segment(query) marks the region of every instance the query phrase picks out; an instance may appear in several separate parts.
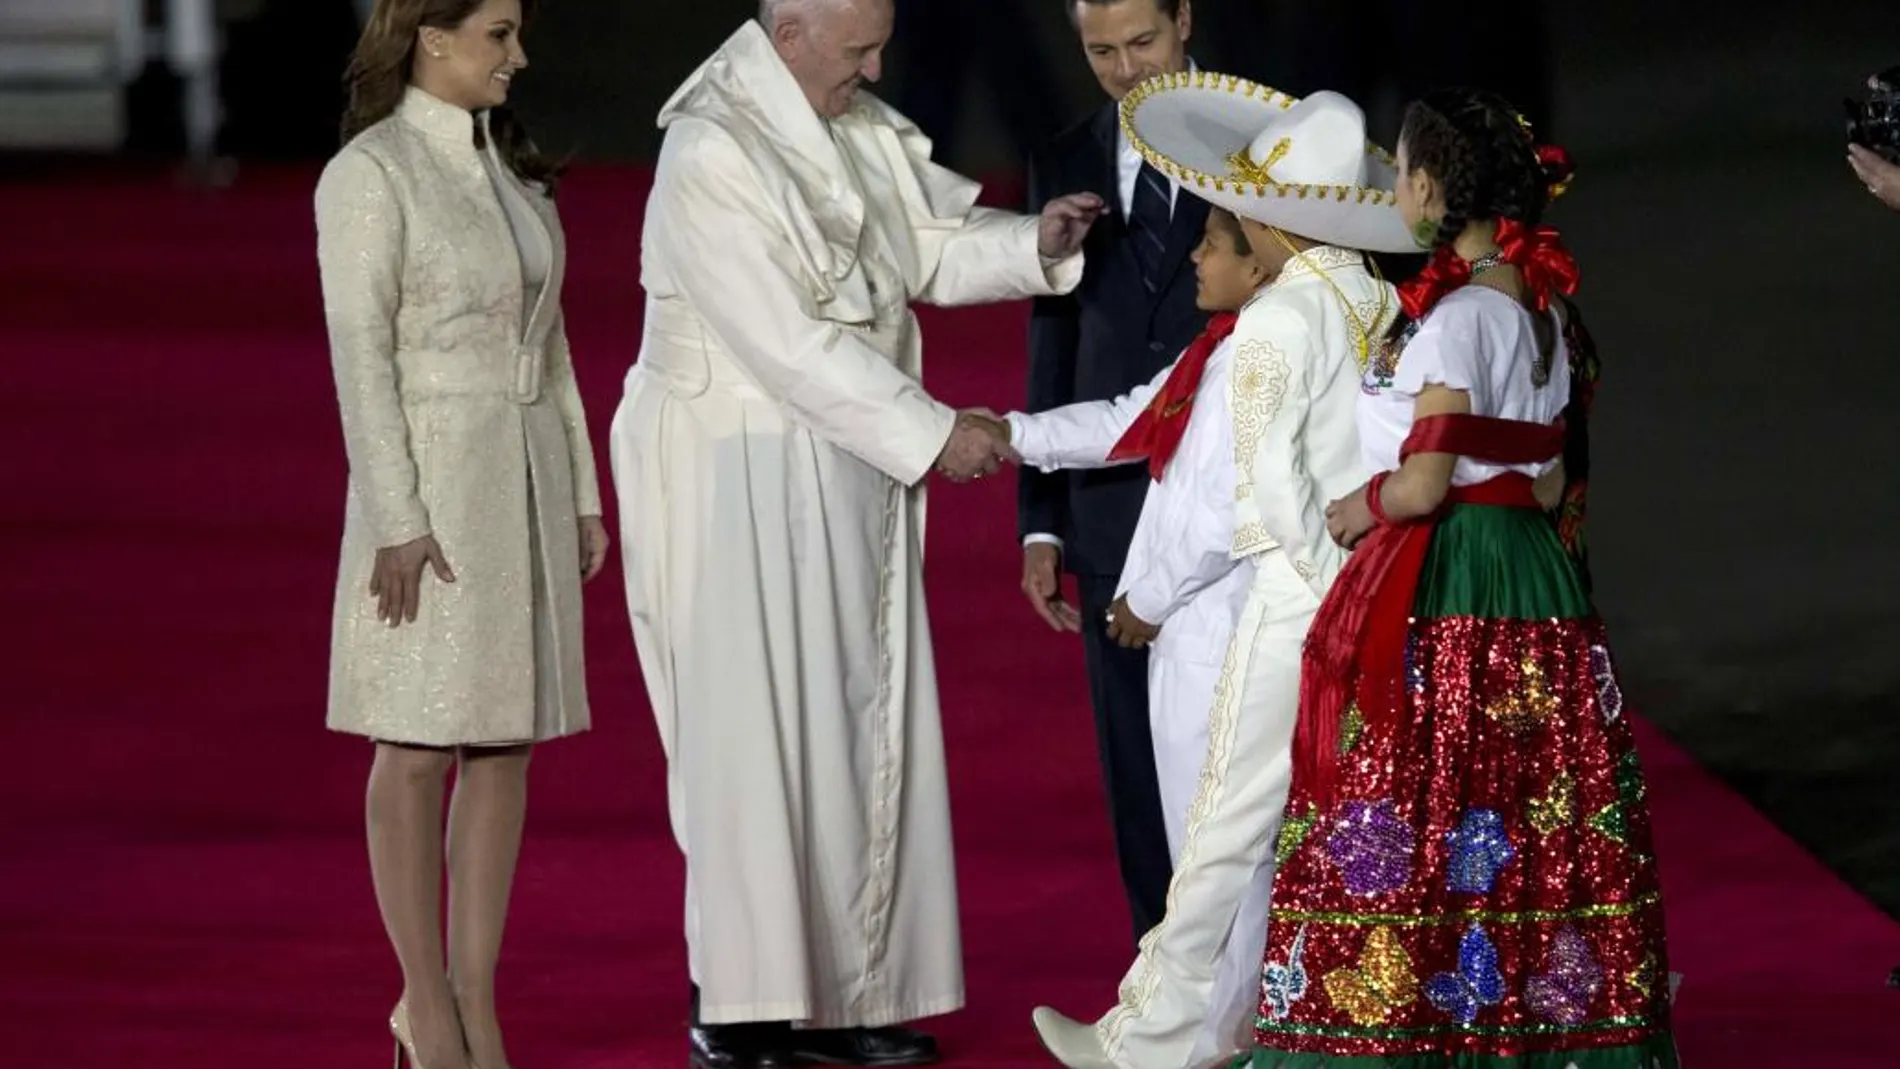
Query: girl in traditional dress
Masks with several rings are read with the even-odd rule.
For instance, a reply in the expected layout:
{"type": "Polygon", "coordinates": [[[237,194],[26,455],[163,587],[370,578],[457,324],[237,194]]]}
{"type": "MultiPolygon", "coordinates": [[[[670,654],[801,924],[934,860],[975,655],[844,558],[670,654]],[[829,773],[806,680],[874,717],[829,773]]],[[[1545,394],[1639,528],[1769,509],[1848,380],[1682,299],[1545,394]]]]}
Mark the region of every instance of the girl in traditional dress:
{"type": "Polygon", "coordinates": [[[1328,509],[1329,530],[1355,552],[1318,613],[1305,650],[1292,791],[1279,844],[1253,1067],[1322,1066],[1488,1069],[1674,1069],[1662,911],[1642,777],[1604,629],[1559,530],[1578,534],[1582,487],[1564,487],[1566,444],[1575,464],[1594,360],[1566,302],[1577,281],[1575,262],[1539,216],[1569,169],[1560,152],[1538,149],[1514,109],[1488,93],[1446,90],[1409,106],[1398,151],[1398,203],[1420,244],[1435,251],[1427,271],[1401,291],[1409,321],[1364,377],[1358,424],[1372,480],[1328,509]],[[1546,510],[1561,505],[1568,522],[1553,525],[1546,510]]]}

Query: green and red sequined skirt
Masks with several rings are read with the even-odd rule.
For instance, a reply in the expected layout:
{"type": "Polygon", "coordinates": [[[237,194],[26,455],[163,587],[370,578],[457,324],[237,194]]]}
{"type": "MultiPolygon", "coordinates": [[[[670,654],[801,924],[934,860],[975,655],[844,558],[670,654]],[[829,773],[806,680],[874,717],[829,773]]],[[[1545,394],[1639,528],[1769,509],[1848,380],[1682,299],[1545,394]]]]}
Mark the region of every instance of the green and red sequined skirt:
{"type": "Polygon", "coordinates": [[[1395,621],[1404,646],[1384,716],[1361,711],[1369,692],[1362,681],[1326,743],[1334,757],[1325,784],[1296,773],[1280,840],[1255,1051],[1243,1064],[1256,1069],[1327,1066],[1408,1069],[1675,1069],[1662,908],[1642,776],[1603,626],[1549,519],[1531,508],[1466,504],[1454,507],[1431,529],[1405,580],[1417,579],[1408,617],[1395,621]]]}

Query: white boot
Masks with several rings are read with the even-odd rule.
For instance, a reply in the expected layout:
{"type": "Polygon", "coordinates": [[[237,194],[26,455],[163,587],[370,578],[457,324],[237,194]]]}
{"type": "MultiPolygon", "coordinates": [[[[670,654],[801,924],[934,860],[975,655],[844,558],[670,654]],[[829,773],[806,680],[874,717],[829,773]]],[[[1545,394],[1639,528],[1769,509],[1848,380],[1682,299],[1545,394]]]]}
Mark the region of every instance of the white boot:
{"type": "Polygon", "coordinates": [[[1033,1010],[1032,1019],[1043,1044],[1052,1056],[1070,1069],[1115,1069],[1104,1049],[1094,1026],[1075,1021],[1046,1006],[1033,1010]]]}

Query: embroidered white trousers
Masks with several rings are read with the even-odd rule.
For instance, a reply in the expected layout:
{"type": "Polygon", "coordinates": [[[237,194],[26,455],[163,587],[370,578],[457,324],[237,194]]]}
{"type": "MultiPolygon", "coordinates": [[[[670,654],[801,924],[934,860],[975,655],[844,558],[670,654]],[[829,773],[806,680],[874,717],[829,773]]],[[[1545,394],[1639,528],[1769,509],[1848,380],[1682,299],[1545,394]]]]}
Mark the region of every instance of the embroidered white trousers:
{"type": "MultiPolygon", "coordinates": [[[[1157,734],[1156,747],[1176,864],[1163,921],[1142,939],[1137,958],[1121,982],[1119,1003],[1095,1024],[1107,1057],[1125,1069],[1174,1069],[1216,1061],[1251,1046],[1276,840],[1291,776],[1291,740],[1297,714],[1301,648],[1320,601],[1278,550],[1261,555],[1239,623],[1206,702],[1205,739],[1177,844],[1173,815],[1184,792],[1178,744],[1157,734]]],[[[1151,686],[1191,687],[1190,675],[1161,660],[1151,686]]],[[[1151,697],[1179,701],[1186,694],[1151,691],[1151,697]]]]}

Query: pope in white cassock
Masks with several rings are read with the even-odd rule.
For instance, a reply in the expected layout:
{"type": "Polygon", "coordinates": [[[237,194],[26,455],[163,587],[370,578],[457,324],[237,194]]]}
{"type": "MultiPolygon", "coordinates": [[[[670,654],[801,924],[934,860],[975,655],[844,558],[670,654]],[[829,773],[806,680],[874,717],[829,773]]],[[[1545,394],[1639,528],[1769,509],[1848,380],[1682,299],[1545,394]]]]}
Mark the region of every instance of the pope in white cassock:
{"type": "Polygon", "coordinates": [[[1027,464],[1080,467],[1145,458],[1154,474],[1109,623],[1124,643],[1152,642],[1149,694],[1157,763],[1175,866],[1163,922],[1145,936],[1114,1007],[1091,1027],[1042,1007],[1034,1020],[1049,1051],[1068,1066],[1170,1069],[1211,1064],[1248,1049],[1262,995],[1261,972],[1276,841],[1289,784],[1302,643],[1321,599],[1345,559],[1325,528],[1324,507],[1364,482],[1354,416],[1361,371],[1399,311],[1395,292],[1372,272],[1363,251],[1409,251],[1414,247],[1395,207],[1391,162],[1366,143],[1363,113],[1346,97],[1324,91],[1302,100],[1216,73],[1165,75],[1130,94],[1121,106],[1129,138],[1148,161],[1212,204],[1208,237],[1196,254],[1202,308],[1240,310],[1211,317],[1208,330],[1158,379],[1121,399],[1009,417],[1012,444],[1027,464]]]}
{"type": "Polygon", "coordinates": [[[930,1038],[889,1025],[959,1009],[964,998],[955,878],[937,694],[921,576],[922,482],[934,465],[954,478],[981,477],[1009,453],[994,423],[947,408],[924,391],[914,301],[960,305],[1066,292],[1081,278],[1081,242],[1101,205],[1091,194],[1059,199],[1036,218],[976,207],[978,185],[929,161],[929,140],[903,117],[859,87],[877,79],[892,20],[891,0],[770,0],[674,93],[658,117],[665,136],[642,236],[645,336],[610,432],[635,643],[667,756],[671,818],[687,863],[687,941],[696,1001],[691,1057],[710,1069],[808,1061],[913,1066],[937,1057],[930,1038]]]}

